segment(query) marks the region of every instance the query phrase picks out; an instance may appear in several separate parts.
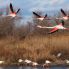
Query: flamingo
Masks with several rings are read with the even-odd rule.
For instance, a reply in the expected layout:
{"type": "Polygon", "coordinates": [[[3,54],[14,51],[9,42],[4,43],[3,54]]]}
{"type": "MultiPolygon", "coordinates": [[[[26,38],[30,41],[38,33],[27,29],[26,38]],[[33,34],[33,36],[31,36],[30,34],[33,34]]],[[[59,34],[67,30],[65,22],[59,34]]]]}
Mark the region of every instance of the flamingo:
{"type": "Polygon", "coordinates": [[[0,64],[3,64],[4,62],[5,61],[0,61],[0,64]]]}
{"type": "Polygon", "coordinates": [[[32,61],[26,59],[24,62],[28,64],[32,63],[32,61]]]}
{"type": "Polygon", "coordinates": [[[20,8],[15,12],[13,8],[12,3],[10,3],[10,8],[11,12],[9,16],[15,17],[20,10],[20,8]]]}
{"type": "Polygon", "coordinates": [[[69,19],[69,15],[67,15],[63,9],[60,10],[61,12],[64,16],[60,18],[55,18],[58,19],[63,20],[61,19],[66,20],[68,20],[69,19]]]}
{"type": "MultiPolygon", "coordinates": [[[[10,16],[12,17],[16,17],[18,12],[20,11],[20,7],[17,11],[14,11],[12,4],[11,2],[10,4],[10,10],[12,12],[8,15],[7,14],[6,16],[10,16]]],[[[5,17],[5,16],[6,15],[4,15],[1,16],[5,17]]]]}
{"type": "Polygon", "coordinates": [[[20,63],[24,61],[21,59],[18,60],[19,64],[20,63]]]}
{"type": "Polygon", "coordinates": [[[32,13],[37,17],[37,20],[38,18],[41,22],[42,21],[45,19],[49,20],[51,19],[47,18],[47,13],[45,16],[41,16],[35,12],[32,13]]]}
{"type": "Polygon", "coordinates": [[[52,62],[48,60],[45,61],[46,64],[50,64],[52,62]]]}
{"type": "Polygon", "coordinates": [[[39,64],[36,62],[32,62],[33,67],[34,66],[37,66],[39,64]]]}
{"type": "Polygon", "coordinates": [[[69,60],[65,60],[67,64],[69,64],[69,60]]]}
{"type": "Polygon", "coordinates": [[[51,65],[51,61],[48,60],[47,59],[43,65],[43,67],[49,66],[50,63],[51,65]]]}
{"type": "Polygon", "coordinates": [[[69,30],[68,28],[64,27],[64,22],[63,19],[61,23],[57,25],[52,27],[48,27],[44,26],[43,27],[39,25],[36,26],[39,28],[44,28],[53,29],[48,33],[50,34],[55,32],[59,30],[60,29],[65,30],[69,30]]]}
{"type": "Polygon", "coordinates": [[[57,57],[59,57],[63,54],[61,53],[59,53],[58,52],[57,57]]]}

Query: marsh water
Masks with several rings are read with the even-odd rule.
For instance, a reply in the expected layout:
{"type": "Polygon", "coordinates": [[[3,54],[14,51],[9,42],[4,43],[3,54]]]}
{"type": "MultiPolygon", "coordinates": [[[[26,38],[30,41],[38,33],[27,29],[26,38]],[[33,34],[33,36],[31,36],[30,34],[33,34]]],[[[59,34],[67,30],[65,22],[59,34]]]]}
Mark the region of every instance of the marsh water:
{"type": "Polygon", "coordinates": [[[0,69],[69,69],[69,67],[64,67],[60,66],[58,67],[49,67],[45,68],[41,67],[36,67],[24,66],[7,66],[5,67],[0,67],[0,69]]]}

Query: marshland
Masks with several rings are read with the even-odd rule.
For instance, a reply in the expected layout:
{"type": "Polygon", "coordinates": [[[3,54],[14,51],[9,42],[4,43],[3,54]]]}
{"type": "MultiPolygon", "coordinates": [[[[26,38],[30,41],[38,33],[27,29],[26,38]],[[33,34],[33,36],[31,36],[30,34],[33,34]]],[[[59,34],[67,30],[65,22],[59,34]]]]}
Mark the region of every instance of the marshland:
{"type": "Polygon", "coordinates": [[[20,9],[19,9],[15,12],[14,10],[13,12],[13,7],[11,2],[10,5],[10,11],[9,8],[6,8],[7,12],[6,10],[6,15],[5,15],[2,13],[0,13],[0,65],[20,65],[39,66],[39,65],[44,67],[49,65],[50,64],[51,66],[60,65],[58,66],[63,65],[69,65],[69,28],[68,30],[69,26],[69,20],[65,18],[68,18],[68,16],[62,17],[64,21],[64,23],[62,23],[62,19],[61,21],[60,17],[64,15],[61,14],[64,14],[64,10],[62,8],[59,13],[55,16],[54,14],[53,16],[49,15],[49,16],[46,14],[44,19],[40,20],[36,17],[39,16],[41,19],[41,15],[42,17],[43,15],[41,11],[37,11],[33,12],[31,16],[31,20],[25,22],[24,19],[23,15],[22,17],[21,14],[20,9]],[[59,25],[59,26],[55,27],[57,28],[56,32],[52,31],[50,30],[52,29],[46,28],[40,28],[36,26],[49,27],[55,26],[58,25],[59,25]],[[61,27],[67,28],[67,30],[65,29],[66,30],[62,29],[58,29],[60,28],[60,24],[61,23],[61,27]],[[11,12],[11,13],[8,12],[12,11],[11,12]],[[20,12],[19,13],[19,14],[16,13],[20,12]],[[58,19],[56,17],[57,17],[60,19],[58,19]],[[52,19],[49,19],[50,18],[52,19]]]}
{"type": "MultiPolygon", "coordinates": [[[[18,61],[20,59],[24,60],[23,61],[27,59],[38,63],[38,64],[42,65],[44,64],[46,60],[48,60],[53,64],[63,64],[61,65],[66,64],[68,64],[66,60],[69,60],[69,30],[58,30],[57,32],[50,34],[47,33],[51,30],[47,29],[41,29],[36,27],[36,25],[49,26],[49,23],[53,24],[51,25],[56,25],[56,21],[54,20],[49,21],[44,19],[43,21],[38,20],[35,16],[32,15],[31,17],[33,17],[32,20],[33,21],[28,21],[27,23],[23,23],[23,25],[19,26],[20,21],[22,18],[15,17],[15,18],[8,17],[4,17],[0,16],[0,61],[4,61],[3,65],[4,64],[19,64],[18,61]]],[[[69,23],[69,21],[65,21],[65,25],[63,26],[68,27],[69,23]]],[[[20,64],[24,64],[22,61],[20,64]]],[[[61,20],[57,21],[60,22],[61,22],[61,20]]]]}

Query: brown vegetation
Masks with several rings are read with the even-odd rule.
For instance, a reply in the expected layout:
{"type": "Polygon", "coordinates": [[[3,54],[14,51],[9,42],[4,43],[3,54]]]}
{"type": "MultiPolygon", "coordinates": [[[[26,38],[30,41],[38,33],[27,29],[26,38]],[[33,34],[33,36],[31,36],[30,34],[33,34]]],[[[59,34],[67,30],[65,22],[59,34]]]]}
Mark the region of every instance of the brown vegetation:
{"type": "Polygon", "coordinates": [[[4,60],[8,62],[17,62],[19,58],[25,59],[29,59],[33,61],[37,61],[39,63],[44,63],[46,59],[53,61],[51,62],[56,62],[58,60],[62,60],[69,59],[69,36],[62,35],[58,35],[54,36],[56,35],[52,36],[54,35],[45,36],[39,35],[41,36],[35,36],[31,35],[30,37],[28,36],[23,40],[17,40],[13,38],[9,37],[1,39],[0,42],[0,60],[4,60]],[[57,55],[58,53],[62,53],[62,54],[58,59],[57,55]]]}

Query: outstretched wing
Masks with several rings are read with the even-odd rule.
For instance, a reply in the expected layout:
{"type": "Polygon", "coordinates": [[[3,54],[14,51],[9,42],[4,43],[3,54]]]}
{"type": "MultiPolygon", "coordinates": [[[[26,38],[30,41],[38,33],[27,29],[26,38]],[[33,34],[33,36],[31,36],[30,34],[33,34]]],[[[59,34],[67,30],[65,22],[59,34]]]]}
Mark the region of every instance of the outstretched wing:
{"type": "Polygon", "coordinates": [[[33,14],[40,18],[41,16],[34,12],[33,13],[33,14]]]}
{"type": "Polygon", "coordinates": [[[14,12],[13,7],[11,2],[10,4],[10,9],[13,14],[14,12]]]}
{"type": "Polygon", "coordinates": [[[20,10],[20,8],[19,8],[16,13],[17,14],[20,10]]]}
{"type": "Polygon", "coordinates": [[[67,16],[67,15],[63,9],[61,9],[62,14],[65,16],[67,16]]]}
{"type": "Polygon", "coordinates": [[[55,27],[56,28],[54,28],[48,33],[50,34],[55,32],[59,29],[55,27]]]}

